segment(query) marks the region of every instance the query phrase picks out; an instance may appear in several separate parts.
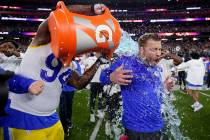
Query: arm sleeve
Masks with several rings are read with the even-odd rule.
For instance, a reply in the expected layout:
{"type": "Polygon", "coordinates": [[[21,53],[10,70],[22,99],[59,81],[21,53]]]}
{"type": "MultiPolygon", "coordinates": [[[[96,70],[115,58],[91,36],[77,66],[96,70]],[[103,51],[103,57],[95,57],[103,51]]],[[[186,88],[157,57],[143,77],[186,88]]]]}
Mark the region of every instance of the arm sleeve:
{"type": "Polygon", "coordinates": [[[18,75],[14,75],[13,77],[8,80],[9,90],[10,91],[21,94],[22,93],[27,93],[30,86],[34,81],[35,83],[35,80],[23,77],[24,76],[18,75]]]}
{"type": "Polygon", "coordinates": [[[182,63],[176,67],[177,69],[181,71],[182,70],[184,70],[188,68],[189,66],[189,61],[187,62],[182,63]]]}
{"type": "Polygon", "coordinates": [[[111,66],[103,70],[102,71],[100,76],[100,80],[101,84],[106,85],[107,84],[111,84],[110,78],[110,74],[117,68],[121,65],[123,61],[119,58],[112,64],[111,65],[111,66]]]}

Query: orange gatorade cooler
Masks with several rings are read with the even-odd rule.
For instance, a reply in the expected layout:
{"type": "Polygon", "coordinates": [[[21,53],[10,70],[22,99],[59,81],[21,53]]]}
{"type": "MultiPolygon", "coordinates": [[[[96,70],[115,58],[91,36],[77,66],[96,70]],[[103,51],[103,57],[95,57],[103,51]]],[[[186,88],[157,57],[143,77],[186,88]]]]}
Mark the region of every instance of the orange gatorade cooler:
{"type": "Polygon", "coordinates": [[[68,66],[71,62],[72,58],[77,55],[87,52],[97,51],[101,51],[111,57],[116,48],[118,47],[121,36],[121,31],[120,26],[118,22],[111,14],[107,7],[102,15],[88,16],[70,12],[62,1],[57,3],[56,10],[50,13],[50,16],[48,20],[50,33],[51,33],[51,47],[54,54],[59,59],[63,62],[64,66],[68,66]]]}

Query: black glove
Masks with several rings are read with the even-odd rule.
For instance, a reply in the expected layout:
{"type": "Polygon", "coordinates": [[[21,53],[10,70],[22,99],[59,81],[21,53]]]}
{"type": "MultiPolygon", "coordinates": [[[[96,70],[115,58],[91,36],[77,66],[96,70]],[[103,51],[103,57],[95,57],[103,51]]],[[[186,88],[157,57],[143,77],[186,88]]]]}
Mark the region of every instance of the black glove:
{"type": "Polygon", "coordinates": [[[7,102],[8,98],[8,87],[7,80],[13,76],[14,74],[13,72],[9,71],[1,71],[0,76],[0,116],[5,116],[6,114],[4,108],[5,110],[5,106],[7,102]]]}

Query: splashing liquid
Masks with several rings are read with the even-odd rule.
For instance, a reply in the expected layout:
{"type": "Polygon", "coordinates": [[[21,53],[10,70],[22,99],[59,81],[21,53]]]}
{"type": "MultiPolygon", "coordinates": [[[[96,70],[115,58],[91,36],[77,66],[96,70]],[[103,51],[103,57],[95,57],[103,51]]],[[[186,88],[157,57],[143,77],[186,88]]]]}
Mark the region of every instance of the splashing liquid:
{"type": "Polygon", "coordinates": [[[122,36],[120,40],[120,43],[118,47],[115,51],[115,53],[119,55],[119,56],[123,55],[127,56],[138,55],[139,52],[138,43],[132,39],[128,33],[124,31],[122,31],[122,36]]]}
{"type": "MultiPolygon", "coordinates": [[[[163,139],[164,140],[166,138],[170,140],[189,140],[189,138],[183,136],[179,128],[181,121],[179,118],[177,111],[174,106],[168,95],[161,90],[162,89],[156,89],[159,97],[157,98],[161,98],[162,102],[161,107],[161,113],[162,113],[165,125],[164,129],[162,130],[161,139],[163,139]],[[163,94],[158,94],[161,93],[163,94]]],[[[139,50],[138,43],[132,39],[128,33],[124,31],[123,32],[118,49],[115,52],[119,57],[124,55],[127,56],[136,57],[138,54],[139,56],[139,50]]],[[[118,112],[117,115],[119,119],[114,120],[116,121],[116,124],[120,125],[121,117],[122,112],[118,112]]],[[[119,138],[119,136],[116,136],[115,139],[119,138]]],[[[123,111],[121,108],[119,111],[123,111]]],[[[144,76],[143,73],[142,76],[144,76]]],[[[141,61],[143,60],[138,60],[141,61]]],[[[142,63],[144,62],[139,62],[142,63]]]]}

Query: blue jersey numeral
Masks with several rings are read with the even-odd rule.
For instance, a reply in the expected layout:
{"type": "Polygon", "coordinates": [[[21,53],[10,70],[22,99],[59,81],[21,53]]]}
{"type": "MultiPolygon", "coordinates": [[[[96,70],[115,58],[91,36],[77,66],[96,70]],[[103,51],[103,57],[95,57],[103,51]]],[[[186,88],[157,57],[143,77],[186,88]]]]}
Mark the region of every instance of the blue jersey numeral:
{"type": "Polygon", "coordinates": [[[59,62],[58,58],[57,60],[53,54],[50,54],[47,58],[45,62],[47,68],[52,71],[52,75],[50,75],[48,74],[50,73],[45,70],[41,69],[40,76],[42,79],[48,82],[53,82],[56,78],[58,74],[62,67],[62,64],[60,60],[59,62]]]}
{"type": "Polygon", "coordinates": [[[71,70],[72,69],[68,69],[68,70],[64,72],[59,76],[59,80],[62,85],[65,84],[66,81],[70,78],[71,70]]]}
{"type": "Polygon", "coordinates": [[[67,79],[69,79],[71,73],[71,69],[69,69],[58,76],[59,73],[62,67],[62,63],[58,58],[57,60],[53,54],[50,54],[47,58],[45,62],[46,66],[49,70],[47,70],[41,69],[40,73],[40,77],[43,78],[41,79],[47,82],[52,82],[58,77],[59,80],[61,84],[64,84],[67,79]],[[51,74],[48,73],[53,73],[51,74]]]}

